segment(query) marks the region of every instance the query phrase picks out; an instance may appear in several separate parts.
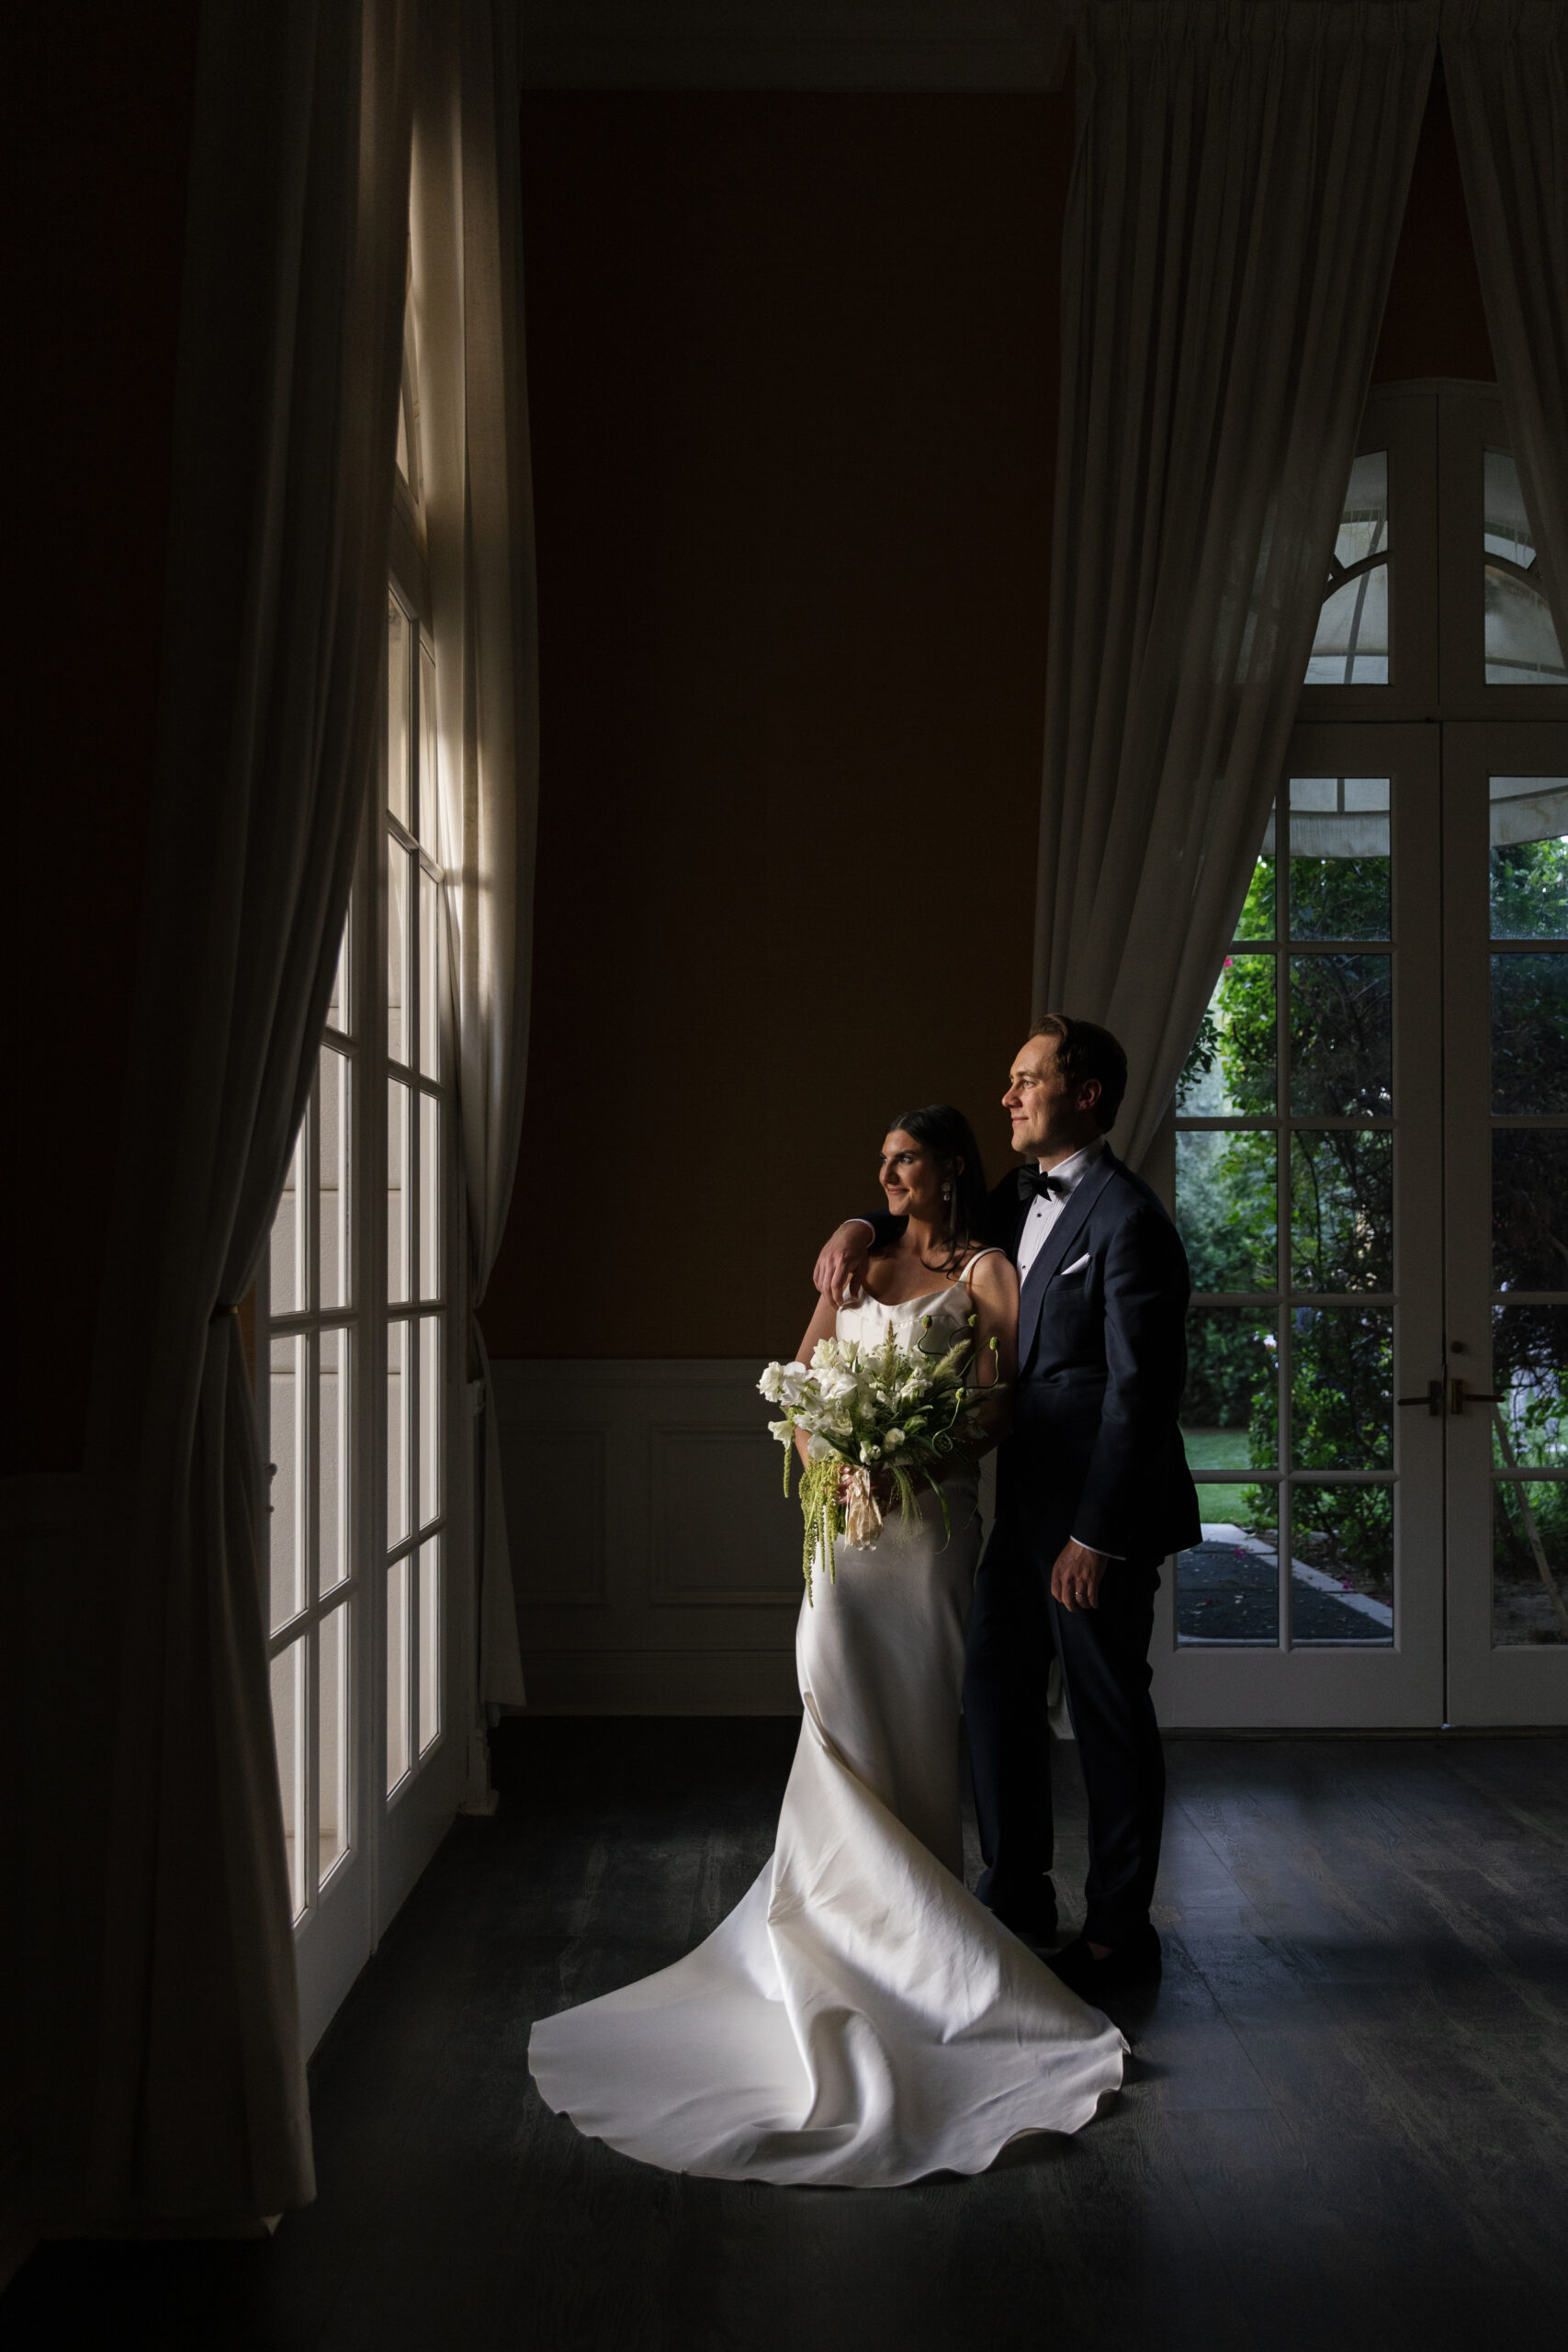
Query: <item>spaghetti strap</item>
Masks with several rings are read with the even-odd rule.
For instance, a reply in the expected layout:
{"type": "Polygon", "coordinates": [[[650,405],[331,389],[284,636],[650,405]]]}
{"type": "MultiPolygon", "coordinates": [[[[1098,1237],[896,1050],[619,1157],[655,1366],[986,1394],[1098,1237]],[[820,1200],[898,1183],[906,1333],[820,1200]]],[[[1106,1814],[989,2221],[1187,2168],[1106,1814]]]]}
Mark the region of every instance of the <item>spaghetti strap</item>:
{"type": "Polygon", "coordinates": [[[963,1270],[962,1278],[966,1293],[969,1288],[971,1275],[975,1267],[987,1255],[998,1254],[1008,1255],[998,1245],[989,1245],[976,1253],[967,1262],[963,1270]]]}

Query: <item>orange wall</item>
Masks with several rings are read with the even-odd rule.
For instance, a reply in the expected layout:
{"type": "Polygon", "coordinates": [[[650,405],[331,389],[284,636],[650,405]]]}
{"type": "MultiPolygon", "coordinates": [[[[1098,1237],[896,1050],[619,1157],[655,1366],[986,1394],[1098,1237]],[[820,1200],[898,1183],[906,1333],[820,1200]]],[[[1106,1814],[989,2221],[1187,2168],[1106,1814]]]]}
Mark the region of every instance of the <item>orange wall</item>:
{"type": "Polygon", "coordinates": [[[914,1102],[956,1100],[1003,1165],[997,1098],[1029,1001],[1057,354],[1057,251],[1072,131],[1071,97],[768,96],[532,97],[523,110],[525,229],[540,577],[543,758],[534,1029],[520,1182],[483,1317],[490,1347],[504,1356],[750,1355],[792,1348],[808,1316],[814,1245],[840,1212],[870,1199],[884,1122],[914,1102]]]}
{"type": "MultiPolygon", "coordinates": [[[[1056,258],[1071,137],[1071,97],[536,95],[524,105],[525,206],[542,605],[544,753],[535,1027],[522,1176],[484,1319],[492,1348],[505,1355],[753,1354],[793,1344],[805,1317],[812,1246],[842,1205],[868,1198],[880,1122],[912,1099],[951,1096],[993,1137],[996,1084],[1028,1005],[1056,365],[1056,258]]],[[[14,329],[31,411],[19,429],[23,578],[32,583],[13,725],[25,854],[9,923],[20,1142],[7,1155],[9,1373],[0,1467],[62,1470],[76,1463],[118,1101],[150,777],[197,0],[158,10],[18,18],[8,153],[18,186],[14,329]]],[[[1446,108],[1438,97],[1426,128],[1376,376],[1492,373],[1446,108]]]]}

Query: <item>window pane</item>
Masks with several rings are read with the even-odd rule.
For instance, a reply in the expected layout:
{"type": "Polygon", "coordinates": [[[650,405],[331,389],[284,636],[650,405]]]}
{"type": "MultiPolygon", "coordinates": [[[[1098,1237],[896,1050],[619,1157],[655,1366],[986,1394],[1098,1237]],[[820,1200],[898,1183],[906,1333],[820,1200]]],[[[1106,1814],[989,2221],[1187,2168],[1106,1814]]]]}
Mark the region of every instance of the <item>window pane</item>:
{"type": "Polygon", "coordinates": [[[1233,1480],[1222,1487],[1205,1489],[1204,1513],[1224,1519],[1245,1518],[1251,1507],[1241,1496],[1250,1472],[1278,1468],[1278,1341],[1272,1307],[1201,1306],[1189,1315],[1189,1374],[1181,1408],[1181,1431],[1188,1460],[1196,1476],[1233,1480]]]}
{"type": "Polygon", "coordinates": [[[297,1919],[303,1909],[304,1821],[305,1769],[303,1748],[305,1637],[300,1637],[273,1659],[270,1671],[272,1711],[282,1805],[292,1915],[297,1919]]]}
{"type": "Polygon", "coordinates": [[[387,1788],[389,1793],[406,1774],[410,1764],[409,1721],[409,1641],[410,1560],[406,1555],[392,1564],[387,1573],[387,1788]]]}
{"type": "Polygon", "coordinates": [[[1292,1487],[1291,1500],[1291,1594],[1292,1640],[1294,1646],[1392,1646],[1393,1633],[1393,1490],[1390,1485],[1292,1487]]]}
{"type": "Polygon", "coordinates": [[[1303,1115],[1388,1115],[1392,1110],[1392,996],[1389,956],[1323,954],[1291,957],[1291,1109],[1303,1115]]]}
{"type": "Polygon", "coordinates": [[[411,740],[412,626],[394,597],[389,596],[388,625],[388,807],[405,827],[411,827],[411,740]]]}
{"type": "Polygon", "coordinates": [[[1494,1460],[1496,1467],[1568,1468],[1568,1306],[1532,1305],[1493,1308],[1493,1376],[1490,1385],[1502,1401],[1494,1411],[1494,1460]]]}
{"type": "Polygon", "coordinates": [[[1290,1393],[1293,1464],[1299,1467],[1342,1470],[1379,1469],[1392,1464],[1393,1312],[1388,1308],[1298,1307],[1292,1315],[1292,1346],[1290,1393]]]}
{"type": "Polygon", "coordinates": [[[318,1381],[318,1591],[329,1591],[351,1573],[347,1522],[349,1449],[349,1333],[327,1329],[320,1334],[318,1381]]]}
{"type": "Polygon", "coordinates": [[[1546,596],[1530,583],[1495,565],[1484,567],[1484,675],[1486,684],[1555,686],[1568,684],[1568,673],[1546,596]]]}
{"type": "Polygon", "coordinates": [[[1269,845],[1258,860],[1242,910],[1236,924],[1235,936],[1239,940],[1270,940],[1276,934],[1276,862],[1272,842],[1273,821],[1270,818],[1269,845]]]}
{"type": "Polygon", "coordinates": [[[441,1508],[440,1477],[441,1395],[441,1317],[426,1315],[420,1319],[420,1462],[419,1525],[428,1525],[438,1514],[441,1508]]]}
{"type": "Polygon", "coordinates": [[[1291,1277],[1292,1288],[1314,1291],[1393,1290],[1393,1136],[1352,1128],[1319,1132],[1299,1131],[1292,1136],[1291,1277]]]}
{"type": "Polygon", "coordinates": [[[1537,558],[1533,529],[1526,514],[1523,494],[1517,461],[1510,452],[1487,448],[1483,454],[1483,546],[1485,552],[1529,569],[1537,558]]]}
{"type": "Polygon", "coordinates": [[[1568,1110],[1568,952],[1494,956],[1491,978],[1492,1107],[1498,1114],[1553,1114],[1568,1110]]]}
{"type": "Polygon", "coordinates": [[[440,1200],[440,1103],[434,1097],[422,1093],[419,1098],[420,1140],[420,1245],[419,1285],[422,1297],[435,1298],[442,1295],[440,1200]]]}
{"type": "Polygon", "coordinates": [[[1499,1479],[1495,1483],[1493,1640],[1495,1646],[1551,1645],[1568,1641],[1568,1482],[1528,1482],[1499,1479]]]}
{"type": "Polygon", "coordinates": [[[1299,940],[1382,939],[1390,937],[1390,784],[1387,778],[1293,778],[1291,782],[1289,899],[1291,934],[1299,940]]]}
{"type": "Polygon", "coordinates": [[[269,1254],[269,1284],[271,1313],[277,1316],[301,1311],[305,1305],[304,1220],[303,1210],[307,1175],[307,1136],[309,1118],[308,1111],[296,1143],[271,1230],[269,1254]]]}
{"type": "Polygon", "coordinates": [[[407,1420],[408,1417],[408,1326],[401,1320],[391,1320],[387,1328],[387,1381],[388,1548],[400,1542],[409,1532],[407,1420]]]}
{"type": "Polygon", "coordinates": [[[1187,1252],[1193,1290],[1199,1293],[1273,1291],[1278,1282],[1277,1232],[1276,1137],[1269,1132],[1179,1131],[1176,1140],[1176,1218],[1187,1252]]]}
{"type": "Polygon", "coordinates": [[[1379,563],[1335,589],[1323,604],[1303,683],[1310,684],[1386,685],[1390,678],[1389,578],[1387,563],[1379,563]]]}
{"type": "Polygon", "coordinates": [[[1346,568],[1372,555],[1388,553],[1390,545],[1388,452],[1369,450],[1354,458],[1335,548],[1335,560],[1346,568]]]}
{"type": "Polygon", "coordinates": [[[401,1303],[410,1296],[410,1241],[409,1220],[410,1194],[410,1119],[409,1087],[398,1079],[388,1080],[388,1296],[392,1303],[401,1303]]]}
{"type": "Polygon", "coordinates": [[[349,1838],[348,1786],[348,1687],[351,1602],[344,1602],[322,1618],[319,1636],[318,1724],[318,1885],[323,1883],[348,1849],[349,1838]]]}
{"type": "Polygon", "coordinates": [[[341,1032],[348,1033],[351,1022],[350,982],[350,921],[345,919],[327,1013],[328,1025],[341,1032]]]}
{"type": "Polygon", "coordinates": [[[1179,1085],[1178,1110],[1190,1116],[1264,1115],[1274,1111],[1276,1045],[1274,1002],[1275,957],[1266,954],[1239,954],[1226,958],[1179,1085]]]}
{"type": "Polygon", "coordinates": [[[324,1044],[319,1058],[320,1133],[318,1193],[319,1304],[326,1309],[348,1304],[349,1118],[350,1066],[345,1055],[324,1044]]]}
{"type": "Polygon", "coordinates": [[[1568,939],[1568,777],[1495,776],[1490,779],[1491,816],[1490,895],[1493,938],[1568,939]]]}
{"type": "Polygon", "coordinates": [[[412,1057],[412,1042],[405,1015],[409,999],[409,917],[410,854],[394,840],[388,841],[389,873],[388,912],[388,1055],[391,1060],[405,1064],[412,1057]]]}
{"type": "Polygon", "coordinates": [[[269,1427],[272,1466],[270,1480],[270,1626],[275,1632],[306,1604],[306,1500],[304,1473],[306,1458],[306,1340],[301,1336],[275,1336],[270,1342],[269,1427]]]}
{"type": "Polygon", "coordinates": [[[1568,1131],[1517,1129],[1493,1132],[1493,1280],[1496,1290],[1568,1290],[1568,1131]]]}
{"type": "Polygon", "coordinates": [[[433,650],[427,637],[422,639],[421,686],[421,729],[419,837],[438,862],[441,858],[436,719],[436,673],[433,650]]]}
{"type": "Polygon", "coordinates": [[[1278,1492],[1270,1487],[1236,1490],[1247,1498],[1240,1509],[1230,1509],[1232,1490],[1200,1485],[1198,1491],[1202,1527],[1201,1543],[1179,1555],[1176,1572],[1178,1645],[1209,1645],[1277,1646],[1279,1638],[1279,1575],[1275,1518],[1278,1492]]]}
{"type": "Polygon", "coordinates": [[[419,1751],[423,1755],[441,1730],[440,1679],[442,1664],[441,1615],[440,1537],[426,1539],[419,1552],[420,1648],[419,1653],[419,1751]]]}
{"type": "Polygon", "coordinates": [[[439,885],[422,866],[419,873],[420,981],[420,1068],[425,1076],[440,1080],[440,965],[439,956],[441,912],[439,885]]]}

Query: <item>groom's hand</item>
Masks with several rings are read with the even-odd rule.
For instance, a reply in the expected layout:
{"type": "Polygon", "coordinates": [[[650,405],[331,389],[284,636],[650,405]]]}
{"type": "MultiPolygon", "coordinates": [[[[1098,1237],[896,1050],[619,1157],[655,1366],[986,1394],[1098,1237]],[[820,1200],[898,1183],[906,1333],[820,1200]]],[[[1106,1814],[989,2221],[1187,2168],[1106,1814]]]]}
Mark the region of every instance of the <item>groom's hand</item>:
{"type": "Polygon", "coordinates": [[[1068,1611],[1097,1607],[1100,1585],[1108,1563],[1108,1555],[1089,1549],[1074,1540],[1069,1540],[1054,1563],[1051,1588],[1053,1597],[1068,1611]]]}
{"type": "Polygon", "coordinates": [[[843,1305],[860,1289],[860,1278],[870,1253],[873,1238],[872,1227],[863,1219],[852,1219],[839,1226],[818,1258],[813,1279],[818,1291],[837,1305],[843,1305]]]}

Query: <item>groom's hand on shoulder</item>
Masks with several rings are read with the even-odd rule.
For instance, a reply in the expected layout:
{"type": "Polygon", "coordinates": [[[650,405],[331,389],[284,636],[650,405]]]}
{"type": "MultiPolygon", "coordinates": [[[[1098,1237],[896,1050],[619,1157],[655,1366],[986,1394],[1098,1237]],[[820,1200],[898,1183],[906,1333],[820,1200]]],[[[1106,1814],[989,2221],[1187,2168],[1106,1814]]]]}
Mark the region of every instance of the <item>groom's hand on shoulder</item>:
{"type": "Polygon", "coordinates": [[[852,1218],[837,1227],[818,1256],[814,1272],[814,1283],[818,1292],[837,1305],[844,1305],[860,1287],[860,1278],[868,1259],[874,1237],[872,1227],[863,1219],[852,1218]]]}

